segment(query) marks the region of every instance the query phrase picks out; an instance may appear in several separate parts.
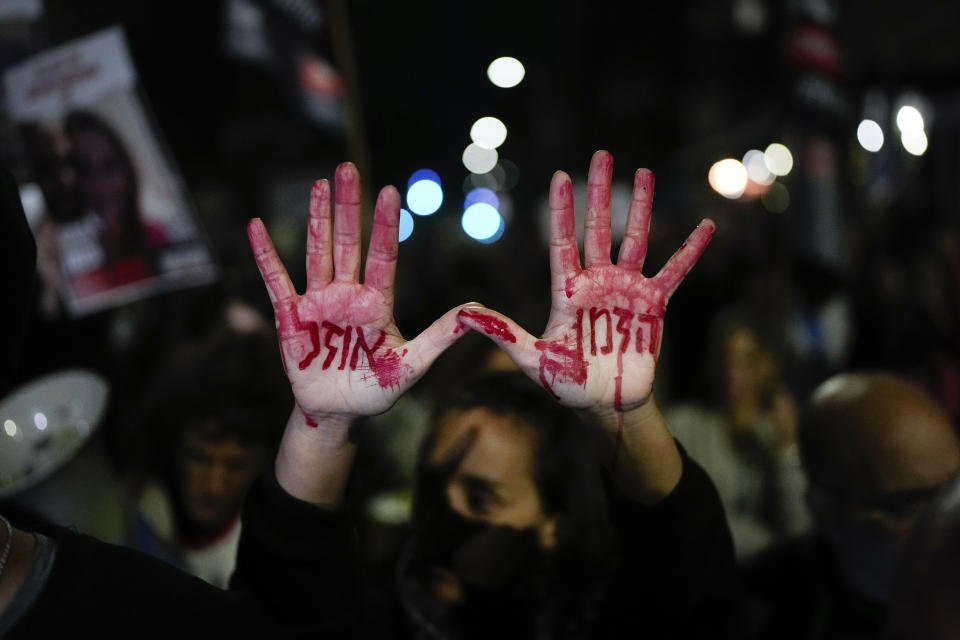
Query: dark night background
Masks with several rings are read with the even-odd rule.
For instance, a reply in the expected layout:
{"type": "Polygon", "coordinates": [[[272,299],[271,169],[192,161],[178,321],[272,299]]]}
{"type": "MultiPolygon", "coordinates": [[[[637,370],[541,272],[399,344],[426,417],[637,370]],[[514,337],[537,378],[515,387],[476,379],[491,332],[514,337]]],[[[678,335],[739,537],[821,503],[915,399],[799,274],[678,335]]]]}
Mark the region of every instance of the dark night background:
{"type": "MultiPolygon", "coordinates": [[[[431,218],[418,218],[414,235],[401,245],[397,321],[408,338],[449,307],[472,298],[512,315],[531,332],[540,331],[548,311],[546,254],[538,222],[551,174],[559,168],[583,178],[593,151],[608,148],[615,158],[615,180],[628,182],[640,165],[654,169],[658,183],[648,276],[665,261],[701,217],[713,217],[719,229],[713,245],[670,303],[660,392],[675,398],[703,392],[709,323],[718,309],[746,297],[767,311],[812,307],[840,291],[852,302],[851,337],[842,362],[812,364],[796,381],[798,393],[837,366],[883,366],[908,372],[938,391],[940,361],[953,365],[958,354],[956,267],[942,267],[957,256],[960,159],[959,4],[949,2],[716,0],[680,2],[485,2],[254,1],[269,18],[275,46],[304,42],[344,72],[355,129],[335,130],[313,121],[300,110],[290,68],[249,63],[224,54],[224,2],[81,2],[50,0],[43,16],[26,30],[7,29],[6,62],[118,23],[123,26],[154,117],[185,179],[198,217],[218,253],[227,286],[263,308],[268,304],[246,244],[245,221],[264,216],[295,279],[300,278],[307,195],[313,179],[332,176],[336,163],[353,159],[361,168],[369,204],[383,184],[404,188],[412,171],[427,166],[440,174],[445,190],[444,206],[431,218]],[[499,153],[518,167],[508,223],[501,241],[486,246],[467,239],[458,226],[466,170],[459,160],[473,120],[491,114],[506,122],[509,134],[499,153]],[[757,200],[727,200],[712,191],[705,178],[712,163],[779,140],[794,148],[795,170],[784,179],[792,200],[784,213],[768,213],[757,200]],[[933,109],[926,155],[907,156],[890,130],[884,150],[871,156],[857,145],[855,131],[871,95],[889,108],[908,90],[920,94],[933,109]],[[838,260],[824,260],[805,234],[822,174],[797,150],[813,136],[832,143],[838,162],[828,178],[836,188],[838,260]],[[838,46],[840,68],[830,72],[792,60],[789,41],[797,24],[819,24],[838,46]],[[514,55],[527,67],[524,82],[512,89],[497,89],[485,79],[486,65],[500,55],[514,55]],[[840,101],[837,108],[797,95],[797,79],[809,73],[823,81],[840,101]],[[322,25],[312,30],[296,18],[303,5],[320,10],[322,25]],[[926,282],[924,255],[946,274],[926,282]]],[[[203,289],[176,293],[77,321],[40,322],[31,339],[39,356],[24,364],[23,379],[66,365],[94,366],[114,380],[121,405],[170,346],[208,330],[216,298],[203,289]]],[[[452,355],[437,366],[448,374],[468,361],[452,355]]]]}

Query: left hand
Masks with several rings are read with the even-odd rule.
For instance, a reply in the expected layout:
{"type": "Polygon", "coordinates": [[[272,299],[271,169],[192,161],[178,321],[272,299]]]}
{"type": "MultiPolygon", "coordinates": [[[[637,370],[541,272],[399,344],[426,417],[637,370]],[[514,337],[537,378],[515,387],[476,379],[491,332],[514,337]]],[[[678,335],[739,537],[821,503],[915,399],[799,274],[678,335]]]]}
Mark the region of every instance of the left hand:
{"type": "Polygon", "coordinates": [[[648,169],[639,169],[635,175],[633,197],[617,264],[611,264],[610,201],[613,157],[606,150],[594,153],[589,171],[584,245],[584,265],[581,269],[576,233],[572,187],[568,174],[557,171],[550,185],[550,255],[552,306],[546,328],[538,340],[507,317],[484,307],[466,307],[457,315],[460,322],[491,337],[522,370],[566,406],[592,410],[602,416],[631,410],[646,404],[651,396],[667,301],[708,245],[716,227],[710,219],[703,220],[655,277],[647,278],[641,272],[646,254],[652,207],[654,176],[648,169]]]}

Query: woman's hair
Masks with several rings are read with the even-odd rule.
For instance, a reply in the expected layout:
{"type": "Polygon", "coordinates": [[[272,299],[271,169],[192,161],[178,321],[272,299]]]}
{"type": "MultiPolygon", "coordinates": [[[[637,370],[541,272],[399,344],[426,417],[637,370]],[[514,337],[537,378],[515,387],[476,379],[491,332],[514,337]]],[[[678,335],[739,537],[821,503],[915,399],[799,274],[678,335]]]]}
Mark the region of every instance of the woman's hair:
{"type": "Polygon", "coordinates": [[[596,559],[611,553],[612,535],[600,464],[601,436],[600,427],[575,411],[561,405],[543,389],[521,372],[511,371],[484,372],[465,380],[439,397],[434,405],[430,428],[422,444],[420,455],[422,460],[432,447],[440,424],[450,412],[475,408],[484,408],[498,415],[517,419],[535,432],[534,479],[544,512],[558,518],[558,550],[596,559]]]}

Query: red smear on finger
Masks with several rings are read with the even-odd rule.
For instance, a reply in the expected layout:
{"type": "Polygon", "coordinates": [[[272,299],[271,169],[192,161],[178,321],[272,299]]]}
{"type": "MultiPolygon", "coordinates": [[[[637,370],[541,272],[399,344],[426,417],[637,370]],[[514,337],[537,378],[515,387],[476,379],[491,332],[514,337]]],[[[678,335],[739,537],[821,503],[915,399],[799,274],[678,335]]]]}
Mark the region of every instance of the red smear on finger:
{"type": "MultiPolygon", "coordinates": [[[[506,322],[492,316],[473,311],[461,310],[457,315],[468,318],[474,321],[485,334],[497,337],[503,340],[514,343],[517,341],[515,335],[510,331],[506,322]]],[[[463,326],[460,323],[454,333],[463,326]]]]}

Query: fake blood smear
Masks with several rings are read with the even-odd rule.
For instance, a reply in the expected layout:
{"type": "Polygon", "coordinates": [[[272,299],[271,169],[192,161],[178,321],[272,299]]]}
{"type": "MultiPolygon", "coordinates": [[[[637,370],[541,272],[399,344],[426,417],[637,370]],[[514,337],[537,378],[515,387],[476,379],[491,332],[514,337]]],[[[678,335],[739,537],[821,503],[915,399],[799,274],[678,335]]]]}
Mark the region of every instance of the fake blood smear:
{"type": "MultiPolygon", "coordinates": [[[[463,310],[457,314],[471,319],[477,324],[482,331],[488,335],[495,336],[503,340],[516,343],[516,338],[513,333],[509,330],[507,323],[497,318],[476,312],[463,310]]],[[[455,332],[460,328],[459,325],[455,332]]]]}
{"type": "Polygon", "coordinates": [[[385,389],[399,386],[401,378],[409,366],[404,364],[399,354],[392,350],[388,350],[381,356],[375,357],[370,360],[370,365],[380,387],[385,389]]]}
{"type": "Polygon", "coordinates": [[[615,386],[614,407],[617,418],[618,425],[617,432],[611,464],[612,468],[616,467],[619,452],[622,444],[623,435],[623,431],[622,390],[623,366],[622,358],[623,356],[623,349],[617,352],[617,375],[615,379],[615,386]]]}
{"type": "Polygon", "coordinates": [[[307,425],[313,428],[317,428],[318,426],[317,422],[311,417],[310,416],[305,414],[305,421],[307,425]]]}
{"type": "Polygon", "coordinates": [[[296,316],[297,330],[302,331],[307,330],[309,333],[312,349],[310,353],[305,356],[300,362],[298,366],[301,371],[307,368],[320,352],[319,328],[316,322],[310,322],[304,323],[296,316]]]}
{"type": "Polygon", "coordinates": [[[587,378],[587,363],[583,356],[583,332],[582,327],[583,309],[577,311],[577,319],[574,325],[576,337],[576,346],[568,346],[561,342],[536,341],[535,346],[541,353],[539,364],[539,376],[542,386],[556,398],[560,398],[552,389],[552,385],[558,381],[563,382],[570,382],[582,386],[586,384],[587,378]]]}

